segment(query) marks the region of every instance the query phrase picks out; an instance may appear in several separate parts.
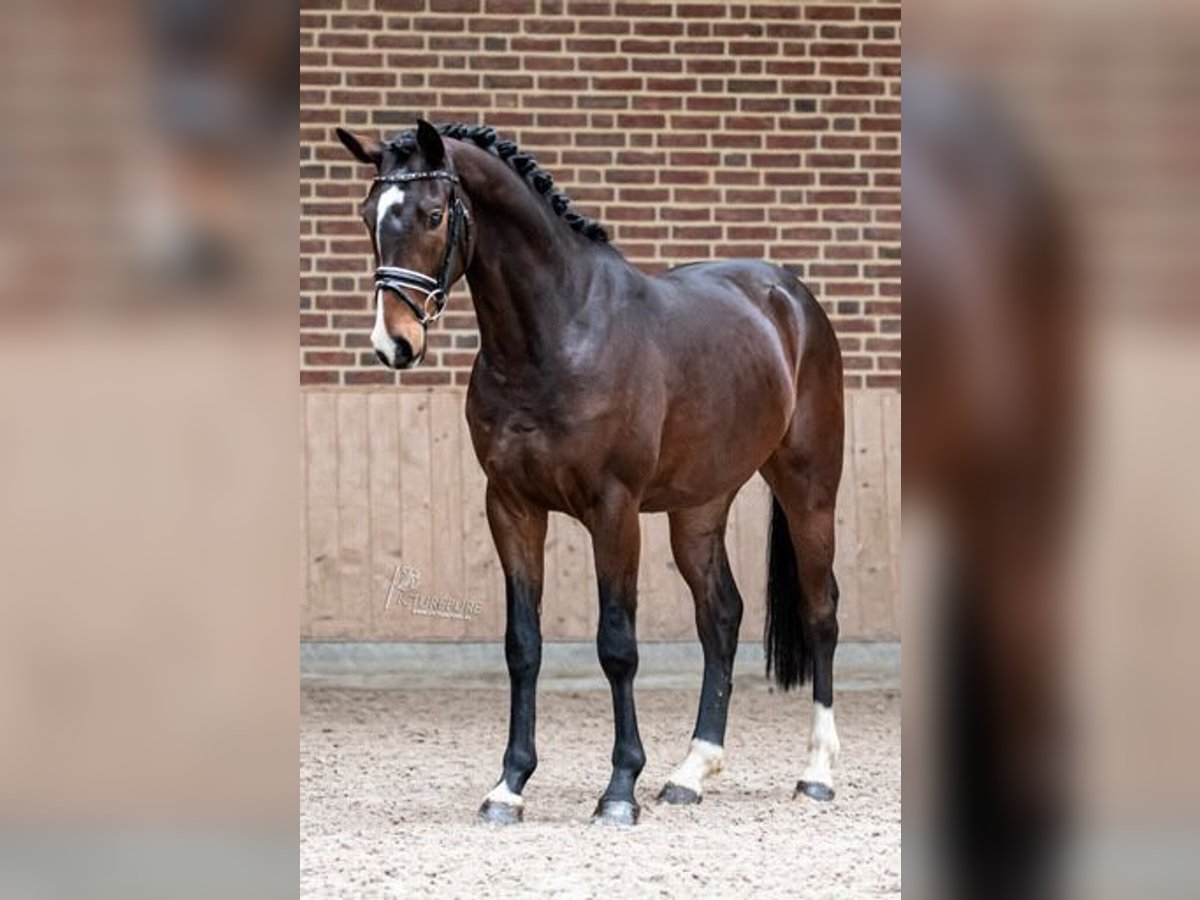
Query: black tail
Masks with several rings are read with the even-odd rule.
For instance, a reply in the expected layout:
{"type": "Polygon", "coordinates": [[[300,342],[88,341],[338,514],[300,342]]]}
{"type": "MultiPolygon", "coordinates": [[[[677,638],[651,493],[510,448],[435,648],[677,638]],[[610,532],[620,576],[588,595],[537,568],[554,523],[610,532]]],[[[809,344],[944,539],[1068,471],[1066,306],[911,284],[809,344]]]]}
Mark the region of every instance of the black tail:
{"type": "Polygon", "coordinates": [[[784,691],[805,683],[812,675],[812,662],[809,637],[804,632],[801,610],[801,589],[794,546],[791,538],[785,513],[778,501],[773,498],[771,519],[769,529],[769,545],[766,622],[764,644],[768,678],[773,674],[776,684],[784,691]]]}

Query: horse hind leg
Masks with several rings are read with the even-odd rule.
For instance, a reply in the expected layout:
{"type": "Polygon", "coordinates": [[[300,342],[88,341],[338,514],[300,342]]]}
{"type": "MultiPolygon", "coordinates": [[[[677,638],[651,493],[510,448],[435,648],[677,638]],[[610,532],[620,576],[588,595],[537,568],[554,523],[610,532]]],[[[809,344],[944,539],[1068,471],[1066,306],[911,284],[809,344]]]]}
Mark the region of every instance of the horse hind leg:
{"type": "Polygon", "coordinates": [[[822,474],[812,464],[800,462],[794,455],[781,451],[762,470],[774,496],[771,527],[767,641],[768,669],[772,670],[777,684],[785,691],[812,679],[813,712],[808,747],[808,761],[794,793],[825,802],[834,798],[832,769],[841,751],[833,714],[833,662],[838,636],[838,589],[833,573],[836,478],[838,468],[822,474]]]}
{"type": "Polygon", "coordinates": [[[732,674],[743,608],[743,603],[730,569],[724,540],[728,511],[733,499],[731,494],[703,507],[672,512],[670,518],[672,552],[679,570],[693,594],[697,628],[704,654],[704,672],[698,715],[687,758],[673,771],[658,797],[659,801],[674,804],[698,803],[702,800],[704,780],[720,771],[723,765],[723,746],[732,682],[732,674]]]}

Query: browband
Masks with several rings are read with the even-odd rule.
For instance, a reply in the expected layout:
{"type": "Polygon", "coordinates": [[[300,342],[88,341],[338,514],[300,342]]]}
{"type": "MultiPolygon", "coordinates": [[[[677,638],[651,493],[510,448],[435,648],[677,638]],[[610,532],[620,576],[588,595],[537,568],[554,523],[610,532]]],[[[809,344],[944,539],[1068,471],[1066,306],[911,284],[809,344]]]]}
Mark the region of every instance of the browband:
{"type": "Polygon", "coordinates": [[[435,170],[422,172],[400,172],[377,176],[372,180],[376,182],[393,183],[404,183],[423,180],[446,180],[456,184],[460,183],[458,176],[445,170],[435,170]]]}

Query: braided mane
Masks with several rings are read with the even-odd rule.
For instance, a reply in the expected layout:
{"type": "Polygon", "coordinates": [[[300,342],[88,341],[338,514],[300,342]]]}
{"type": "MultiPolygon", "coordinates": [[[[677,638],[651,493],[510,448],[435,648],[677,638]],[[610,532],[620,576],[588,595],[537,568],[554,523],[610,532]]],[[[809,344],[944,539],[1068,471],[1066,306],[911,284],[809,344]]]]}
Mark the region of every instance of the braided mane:
{"type": "MultiPolygon", "coordinates": [[[[539,167],[533,157],[525,153],[512,141],[500,140],[496,129],[487,125],[475,126],[458,123],[437,125],[438,132],[445,137],[471,143],[505,162],[528,186],[545,200],[558,217],[562,218],[571,228],[597,243],[608,243],[609,235],[602,225],[573,211],[570,198],[553,186],[553,176],[539,167]]],[[[387,140],[387,146],[403,159],[417,149],[416,130],[408,130],[387,140]]]]}

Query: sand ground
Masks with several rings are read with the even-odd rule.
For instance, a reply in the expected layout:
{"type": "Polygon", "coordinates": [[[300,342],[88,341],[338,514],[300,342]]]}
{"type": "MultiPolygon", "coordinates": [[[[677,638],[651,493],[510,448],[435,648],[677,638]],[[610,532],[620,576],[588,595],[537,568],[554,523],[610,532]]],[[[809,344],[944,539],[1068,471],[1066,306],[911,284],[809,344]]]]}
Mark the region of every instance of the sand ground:
{"type": "Polygon", "coordinates": [[[525,822],[505,829],[477,824],[474,815],[482,798],[498,777],[506,732],[508,699],[505,687],[376,690],[305,687],[302,697],[301,760],[301,893],[307,897],[637,897],[874,897],[900,895],[901,783],[899,694],[893,690],[846,691],[837,696],[836,708],[843,752],[831,805],[791,797],[804,760],[809,712],[804,698],[772,693],[764,680],[739,680],[734,692],[726,745],[726,770],[709,784],[703,803],[692,807],[659,806],[652,798],[684,755],[693,725],[698,689],[638,689],[639,724],[649,761],[637,788],[643,816],[635,829],[590,827],[588,818],[608,778],[612,708],[606,689],[545,689],[539,694],[538,770],[527,788],[525,822]]]}

